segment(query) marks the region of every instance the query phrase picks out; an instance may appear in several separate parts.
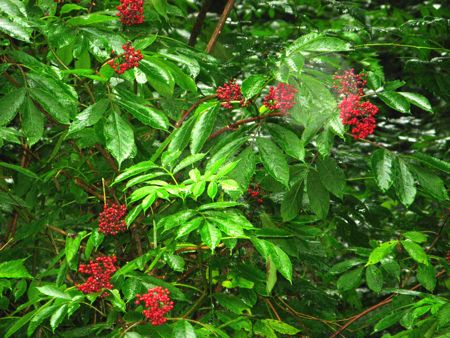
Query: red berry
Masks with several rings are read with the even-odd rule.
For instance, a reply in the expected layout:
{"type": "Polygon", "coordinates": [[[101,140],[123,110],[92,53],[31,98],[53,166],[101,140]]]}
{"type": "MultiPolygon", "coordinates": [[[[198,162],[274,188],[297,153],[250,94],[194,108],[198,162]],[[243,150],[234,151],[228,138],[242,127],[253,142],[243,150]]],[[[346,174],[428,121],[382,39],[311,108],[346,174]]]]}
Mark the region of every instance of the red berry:
{"type": "Polygon", "coordinates": [[[361,103],[361,97],[355,94],[351,94],[343,99],[339,105],[340,111],[340,117],[344,125],[349,125],[354,126],[351,131],[352,134],[355,139],[364,138],[373,133],[376,126],[376,121],[374,116],[378,113],[378,107],[367,101],[361,103]]]}
{"type": "Polygon", "coordinates": [[[106,234],[115,235],[120,232],[128,230],[124,218],[127,211],[126,206],[113,204],[112,206],[104,205],[104,210],[100,213],[99,220],[99,232],[106,234]]]}
{"type": "Polygon", "coordinates": [[[267,107],[271,111],[280,111],[285,113],[289,110],[294,106],[296,102],[294,101],[295,95],[298,92],[297,89],[290,85],[285,83],[278,83],[277,87],[269,87],[269,94],[266,95],[263,100],[263,105],[267,107]]]}
{"type": "Polygon", "coordinates": [[[224,85],[217,88],[216,93],[219,100],[222,100],[221,106],[228,109],[233,109],[231,101],[238,101],[242,107],[246,105],[245,99],[242,94],[240,85],[236,84],[234,80],[230,80],[229,82],[224,84],[224,85]]]}
{"type": "Polygon", "coordinates": [[[365,74],[355,74],[354,69],[350,69],[345,71],[342,75],[334,75],[335,84],[333,87],[341,94],[347,96],[352,94],[361,96],[364,95],[364,88],[366,84],[365,74]]]}
{"type": "MultiPolygon", "coordinates": [[[[114,266],[117,260],[116,256],[105,256],[103,257],[99,257],[92,261],[88,264],[80,264],[79,268],[79,272],[83,274],[91,275],[86,281],[85,283],[77,285],[77,288],[85,294],[98,292],[105,288],[106,289],[111,289],[114,287],[110,282],[111,275],[118,269],[114,266]]],[[[101,296],[105,296],[104,292],[101,296]]]]}
{"type": "Polygon", "coordinates": [[[152,325],[155,326],[165,323],[167,319],[163,316],[168,312],[173,309],[174,304],[169,297],[170,293],[167,288],[158,287],[154,287],[156,288],[148,289],[148,293],[141,295],[137,294],[135,303],[138,304],[142,303],[146,309],[142,311],[144,315],[149,321],[150,319],[152,325]]]}
{"type": "Polygon", "coordinates": [[[118,56],[107,62],[114,70],[119,75],[130,69],[134,68],[139,66],[139,61],[143,59],[143,56],[140,50],[136,50],[132,47],[131,43],[127,43],[122,46],[124,52],[122,56],[118,56]]]}
{"type": "Polygon", "coordinates": [[[129,26],[144,23],[144,13],[143,0],[120,0],[120,5],[116,7],[119,12],[117,14],[123,24],[129,26]]]}

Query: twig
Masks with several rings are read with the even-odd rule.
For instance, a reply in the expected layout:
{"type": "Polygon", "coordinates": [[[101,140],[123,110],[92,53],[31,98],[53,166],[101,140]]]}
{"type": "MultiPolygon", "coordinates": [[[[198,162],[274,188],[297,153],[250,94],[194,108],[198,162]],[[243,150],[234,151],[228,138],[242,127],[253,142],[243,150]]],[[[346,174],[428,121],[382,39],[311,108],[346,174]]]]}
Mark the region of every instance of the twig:
{"type": "Polygon", "coordinates": [[[224,9],[212,35],[205,50],[207,53],[211,53],[217,40],[221,33],[226,21],[233,6],[235,1],[233,0],[228,0],[226,5],[224,9]]]}
{"type": "Polygon", "coordinates": [[[203,25],[207,12],[211,4],[212,0],[205,0],[197,16],[196,21],[191,32],[191,33],[188,44],[190,46],[195,46],[197,38],[200,34],[201,29],[203,25]]]}
{"type": "Polygon", "coordinates": [[[191,112],[195,110],[200,104],[216,97],[216,96],[214,93],[213,95],[209,95],[204,97],[200,99],[196,102],[188,109],[183,113],[180,119],[179,119],[175,125],[176,128],[179,128],[187,117],[189,116],[191,112]]]}
{"type": "MultiPolygon", "coordinates": [[[[349,326],[356,321],[362,317],[384,305],[388,304],[388,303],[392,302],[393,298],[396,294],[395,294],[390,295],[390,296],[378,303],[369,308],[354,316],[329,337],[331,338],[335,338],[340,334],[349,326]]],[[[443,275],[446,271],[447,270],[443,269],[436,275],[436,279],[443,275]]],[[[413,291],[419,288],[420,288],[421,284],[417,284],[409,290],[413,291]]]]}
{"type": "Polygon", "coordinates": [[[265,115],[253,117],[237,121],[226,126],[218,130],[212,134],[210,136],[208,139],[212,139],[220,135],[225,132],[229,131],[234,130],[240,125],[249,123],[266,119],[270,117],[285,116],[288,114],[281,112],[276,112],[274,113],[270,113],[265,115]]]}
{"type": "Polygon", "coordinates": [[[96,143],[95,147],[107,161],[116,174],[119,173],[118,167],[117,166],[114,160],[111,156],[101,145],[97,144],[96,143]]]}
{"type": "Polygon", "coordinates": [[[47,225],[47,228],[52,231],[56,232],[64,236],[65,237],[69,236],[67,235],[69,234],[65,231],[59,228],[49,225],[47,225]]]}
{"type": "Polygon", "coordinates": [[[266,303],[270,308],[277,319],[278,321],[282,321],[281,318],[277,312],[275,308],[268,298],[264,298],[266,297],[263,298],[266,303]]]}

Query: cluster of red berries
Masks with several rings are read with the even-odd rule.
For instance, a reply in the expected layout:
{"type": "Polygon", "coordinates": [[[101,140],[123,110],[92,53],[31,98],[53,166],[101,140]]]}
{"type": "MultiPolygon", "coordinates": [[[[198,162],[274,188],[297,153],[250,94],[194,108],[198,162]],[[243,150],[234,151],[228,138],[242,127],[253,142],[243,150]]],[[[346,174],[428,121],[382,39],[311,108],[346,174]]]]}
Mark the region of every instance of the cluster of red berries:
{"type": "Polygon", "coordinates": [[[298,90],[289,84],[279,82],[277,87],[269,87],[269,93],[264,97],[263,101],[263,105],[271,111],[280,111],[285,113],[294,106],[296,102],[294,101],[296,92],[297,94],[298,90]]]}
{"type": "Polygon", "coordinates": [[[144,22],[144,13],[143,0],[120,0],[120,5],[116,7],[118,11],[117,15],[120,19],[123,25],[131,26],[132,25],[140,24],[144,22]]]}
{"type": "Polygon", "coordinates": [[[154,287],[156,288],[148,289],[148,293],[141,295],[137,293],[135,303],[138,304],[143,303],[146,309],[142,311],[144,315],[149,321],[150,319],[152,325],[155,326],[165,323],[167,319],[164,316],[165,314],[173,309],[174,304],[169,297],[170,293],[167,288],[158,287],[154,287]]]}
{"type": "Polygon", "coordinates": [[[353,69],[345,71],[343,75],[335,75],[336,85],[333,87],[343,96],[342,100],[338,106],[340,110],[340,117],[343,124],[346,125],[352,126],[351,133],[355,139],[363,139],[374,133],[376,122],[375,116],[378,112],[378,107],[368,101],[363,101],[364,89],[366,82],[363,74],[355,74],[353,69]]]}
{"type": "Polygon", "coordinates": [[[216,92],[218,99],[222,101],[221,103],[222,107],[229,109],[233,108],[231,101],[239,101],[240,106],[245,106],[246,102],[242,94],[241,88],[239,84],[235,83],[235,80],[230,80],[229,82],[224,84],[224,85],[217,88],[216,92]]]}
{"type": "MultiPolygon", "coordinates": [[[[102,257],[99,257],[92,261],[88,264],[80,264],[78,272],[85,274],[90,275],[85,283],[76,286],[81,291],[86,294],[98,292],[104,289],[112,289],[113,285],[111,284],[110,279],[112,275],[117,269],[115,264],[117,260],[116,256],[106,256],[102,257]]],[[[101,296],[105,296],[108,294],[106,292],[101,296]]]]}
{"type": "MultiPolygon", "coordinates": [[[[143,56],[140,50],[135,50],[131,43],[127,43],[122,46],[124,53],[120,56],[111,59],[108,63],[114,70],[118,75],[122,74],[126,71],[135,67],[139,67],[139,61],[143,59],[143,56]]],[[[114,54],[114,50],[112,53],[114,54]]]]}
{"type": "Polygon", "coordinates": [[[106,234],[115,235],[120,232],[125,231],[127,228],[124,218],[126,214],[127,210],[125,205],[120,205],[114,204],[109,207],[106,203],[104,206],[104,210],[100,213],[99,218],[99,232],[106,234]]]}
{"type": "Polygon", "coordinates": [[[365,79],[365,74],[361,73],[362,74],[355,74],[354,69],[350,69],[345,71],[342,75],[334,75],[335,84],[333,87],[337,92],[346,96],[353,94],[361,96],[364,95],[364,89],[366,85],[367,81],[365,79]]]}
{"type": "Polygon", "coordinates": [[[367,101],[362,101],[360,96],[353,94],[343,98],[343,99],[339,105],[340,111],[340,117],[343,124],[353,126],[351,133],[355,139],[363,139],[372,134],[373,134],[376,124],[375,116],[378,112],[378,107],[367,101]]]}
{"type": "Polygon", "coordinates": [[[450,264],[450,250],[447,251],[446,259],[449,264],[450,264]]]}
{"type": "Polygon", "coordinates": [[[263,203],[263,199],[261,197],[262,194],[261,193],[259,185],[256,185],[254,190],[250,187],[248,187],[247,192],[250,197],[255,200],[258,204],[262,204],[263,203]]]}

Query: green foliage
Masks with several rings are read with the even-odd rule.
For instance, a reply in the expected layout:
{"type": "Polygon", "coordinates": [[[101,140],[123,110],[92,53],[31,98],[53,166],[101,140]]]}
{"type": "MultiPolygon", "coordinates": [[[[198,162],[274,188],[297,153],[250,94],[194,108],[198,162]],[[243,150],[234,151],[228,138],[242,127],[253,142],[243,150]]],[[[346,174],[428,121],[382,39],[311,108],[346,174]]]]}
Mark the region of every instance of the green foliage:
{"type": "Polygon", "coordinates": [[[210,54],[204,51],[226,1],[213,1],[200,30],[193,28],[204,1],[144,0],[144,23],[125,27],[116,15],[117,1],[0,0],[0,72],[0,149],[0,336],[5,337],[251,337],[326,336],[446,337],[450,329],[448,239],[449,234],[448,157],[449,63],[447,53],[450,10],[441,2],[415,2],[263,1],[248,0],[236,2],[210,54]],[[378,106],[375,132],[366,139],[354,139],[340,118],[341,95],[333,76],[352,68],[365,74],[364,99],[378,106]],[[78,268],[97,257],[116,255],[117,267],[110,279],[112,287],[85,294],[77,287],[88,278],[78,268]],[[145,319],[136,297],[157,286],[167,289],[174,304],[164,324],[155,326],[145,319]],[[124,229],[115,236],[101,233],[98,218],[104,207],[116,203],[127,206],[124,229]],[[296,89],[293,108],[270,110],[265,95],[281,81],[296,89]],[[122,46],[128,42],[143,54],[138,66],[118,75],[109,64],[122,58],[122,46]],[[215,90],[232,79],[243,91],[231,100],[232,109],[225,108],[215,90]],[[187,32],[198,34],[196,43],[187,43],[187,32]]]}

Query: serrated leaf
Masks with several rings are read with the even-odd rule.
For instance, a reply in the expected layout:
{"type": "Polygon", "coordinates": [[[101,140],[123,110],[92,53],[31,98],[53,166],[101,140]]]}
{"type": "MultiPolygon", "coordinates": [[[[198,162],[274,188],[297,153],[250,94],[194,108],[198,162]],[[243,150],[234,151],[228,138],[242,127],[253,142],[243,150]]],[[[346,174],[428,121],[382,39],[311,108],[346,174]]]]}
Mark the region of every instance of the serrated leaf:
{"type": "Polygon", "coordinates": [[[210,247],[213,252],[221,240],[221,233],[219,229],[214,225],[206,221],[200,231],[200,235],[202,240],[206,245],[210,247]]]}
{"type": "Polygon", "coordinates": [[[419,263],[421,263],[425,265],[429,265],[428,256],[422,247],[414,242],[408,239],[406,240],[402,240],[401,242],[403,246],[410,256],[412,258],[419,263]]]}
{"type": "Polygon", "coordinates": [[[276,180],[282,184],[287,187],[289,186],[289,167],[287,161],[285,157],[281,151],[273,142],[266,138],[258,137],[256,141],[261,158],[264,166],[268,173],[276,180]]]}
{"type": "Polygon", "coordinates": [[[7,261],[0,263],[0,278],[12,278],[16,279],[25,278],[32,278],[32,277],[27,270],[23,263],[24,263],[25,259],[19,259],[15,260],[7,261]]]}
{"type": "Polygon", "coordinates": [[[27,143],[31,146],[38,142],[42,138],[44,131],[44,117],[42,113],[38,110],[30,98],[27,98],[23,105],[22,118],[22,130],[24,135],[27,139],[27,143]]]}
{"type": "Polygon", "coordinates": [[[177,233],[176,239],[180,238],[189,234],[193,231],[197,229],[201,226],[203,222],[203,218],[196,218],[183,224],[178,228],[177,233]]]}
{"type": "Polygon", "coordinates": [[[173,94],[175,81],[170,71],[167,67],[162,60],[152,57],[147,57],[140,61],[139,68],[145,73],[150,84],[157,92],[164,96],[170,97],[173,94]]]}
{"type": "Polygon", "coordinates": [[[344,272],[355,266],[363,264],[364,262],[363,260],[356,258],[352,258],[354,259],[349,259],[342,262],[340,262],[336,264],[331,267],[328,272],[332,274],[339,274],[344,272]]]}
{"type": "Polygon", "coordinates": [[[192,218],[197,213],[193,210],[188,209],[186,210],[182,210],[174,214],[165,217],[161,219],[158,223],[158,228],[164,228],[165,230],[166,231],[183,224],[192,218]]]}
{"type": "Polygon", "coordinates": [[[41,307],[35,314],[31,320],[28,327],[27,332],[27,336],[31,336],[38,327],[42,324],[45,319],[52,315],[52,313],[60,306],[53,304],[55,305],[45,307],[45,306],[41,307]]]}
{"type": "Polygon", "coordinates": [[[426,265],[420,264],[417,271],[417,279],[422,286],[430,292],[433,292],[436,286],[436,274],[434,266],[430,264],[426,265]]]}
{"type": "Polygon", "coordinates": [[[347,272],[341,276],[340,277],[337,282],[337,286],[339,290],[344,291],[348,291],[354,289],[360,285],[363,269],[362,267],[347,272]]]}
{"type": "Polygon", "coordinates": [[[409,102],[413,104],[426,111],[433,113],[433,111],[430,103],[428,99],[424,96],[416,93],[406,92],[399,92],[399,94],[406,98],[409,102]]]}
{"type": "Polygon", "coordinates": [[[305,150],[303,144],[303,143],[300,139],[295,133],[288,129],[278,125],[274,124],[268,124],[267,127],[274,140],[276,144],[284,150],[286,154],[295,158],[301,161],[304,161],[305,154],[305,150]]]}
{"type": "Polygon", "coordinates": [[[55,99],[54,95],[53,95],[48,92],[38,88],[31,88],[30,91],[32,97],[41,104],[44,109],[58,122],[62,124],[70,124],[70,115],[66,108],[59,101],[55,99]]]}
{"type": "Polygon", "coordinates": [[[375,292],[378,293],[382,290],[383,283],[384,281],[382,272],[374,265],[369,265],[366,269],[366,281],[369,288],[375,292]]]}
{"type": "Polygon", "coordinates": [[[272,290],[275,285],[277,281],[277,270],[275,264],[272,259],[269,256],[266,261],[266,293],[270,295],[272,290]]]}
{"type": "Polygon", "coordinates": [[[351,50],[351,44],[345,41],[335,37],[330,37],[315,33],[309,33],[299,38],[292,43],[287,49],[288,55],[296,51],[323,52],[328,52],[347,51],[351,50]]]}
{"type": "Polygon", "coordinates": [[[412,166],[411,169],[421,188],[427,193],[439,201],[444,201],[448,199],[448,195],[443,180],[438,176],[429,171],[417,166],[412,166]]]}
{"type": "Polygon", "coordinates": [[[416,153],[412,156],[416,159],[426,164],[431,167],[442,171],[448,174],[450,174],[450,162],[444,161],[428,155],[426,154],[420,153],[416,153]]]}
{"type": "Polygon", "coordinates": [[[337,197],[342,198],[344,193],[346,183],[345,179],[345,175],[342,169],[338,165],[335,160],[330,158],[326,158],[318,162],[318,171],[321,182],[326,189],[337,197]]]}
{"type": "Polygon", "coordinates": [[[376,95],[387,105],[393,109],[402,113],[410,113],[410,106],[409,102],[405,99],[405,97],[396,92],[392,91],[385,91],[376,95]]]}
{"type": "Polygon", "coordinates": [[[117,112],[113,111],[109,116],[104,126],[104,133],[106,141],[106,147],[113,157],[118,161],[119,168],[123,161],[131,157],[135,153],[136,149],[134,138],[134,134],[133,130],[127,121],[122,118],[117,112]]]}
{"type": "Polygon", "coordinates": [[[318,217],[323,218],[327,216],[329,209],[330,201],[329,194],[321,182],[319,174],[314,170],[309,170],[307,178],[307,192],[311,209],[318,217]]]}
{"type": "Polygon", "coordinates": [[[392,173],[393,159],[392,155],[389,151],[382,149],[377,149],[372,155],[371,160],[372,168],[378,185],[382,191],[387,191],[392,184],[393,180],[392,173]]]}
{"type": "Polygon", "coordinates": [[[250,76],[243,81],[242,86],[242,92],[244,96],[246,99],[250,99],[260,94],[261,91],[264,87],[266,83],[266,77],[262,75],[258,75],[256,74],[250,76]]]}
{"type": "Polygon", "coordinates": [[[402,159],[398,159],[394,162],[395,164],[394,178],[394,182],[395,191],[400,201],[403,205],[408,206],[413,203],[416,193],[415,181],[406,163],[402,159]]]}
{"type": "Polygon", "coordinates": [[[200,153],[196,153],[198,154],[193,154],[188,156],[181,161],[173,170],[173,174],[174,174],[187,167],[201,160],[205,157],[206,154],[200,153]]]}
{"type": "Polygon", "coordinates": [[[185,262],[183,258],[181,256],[172,254],[171,253],[167,253],[163,256],[165,260],[172,270],[179,272],[185,271],[184,270],[185,262]]]}
{"type": "Polygon", "coordinates": [[[215,122],[218,110],[218,104],[215,102],[208,102],[198,107],[195,113],[197,117],[191,134],[191,139],[190,148],[192,154],[199,152],[210,135],[214,127],[215,122]]]}
{"type": "Polygon", "coordinates": [[[25,95],[25,88],[20,88],[7,94],[0,99],[1,114],[0,115],[0,126],[5,126],[14,119],[20,107],[24,101],[25,95]]]}
{"type": "Polygon", "coordinates": [[[167,130],[169,125],[169,121],[165,114],[161,111],[155,108],[143,105],[139,103],[119,98],[118,103],[127,111],[137,119],[144,124],[156,129],[167,130]]]}
{"type": "Polygon", "coordinates": [[[29,177],[35,179],[39,179],[39,176],[35,174],[35,173],[28,169],[20,166],[4,162],[0,162],[0,167],[2,167],[10,169],[29,177]]]}
{"type": "Polygon", "coordinates": [[[292,335],[296,335],[300,330],[288,324],[278,320],[270,319],[263,319],[262,322],[263,322],[270,327],[275,331],[280,333],[283,334],[292,335]]]}
{"type": "Polygon", "coordinates": [[[397,241],[388,241],[390,242],[385,242],[373,250],[372,251],[369,256],[366,266],[367,266],[378,263],[380,261],[391,253],[393,249],[398,243],[397,241]]]}
{"type": "Polygon", "coordinates": [[[113,289],[109,291],[112,296],[112,300],[111,303],[114,307],[122,312],[125,312],[126,306],[125,302],[122,299],[120,295],[119,290],[113,289]]]}
{"type": "Polygon", "coordinates": [[[287,222],[290,221],[299,215],[303,193],[303,179],[292,186],[288,192],[287,191],[285,195],[281,204],[280,210],[283,222],[287,222]]]}
{"type": "Polygon", "coordinates": [[[51,297],[69,300],[73,299],[69,296],[69,295],[60,290],[56,287],[51,285],[46,285],[44,286],[35,288],[38,290],[42,293],[46,295],[51,297]]]}
{"type": "Polygon", "coordinates": [[[113,16],[109,16],[96,13],[92,13],[86,15],[78,16],[71,18],[65,23],[70,26],[79,27],[108,23],[109,22],[114,21],[117,19],[113,16]]]}
{"type": "Polygon", "coordinates": [[[244,303],[241,299],[234,295],[222,293],[218,294],[217,292],[214,296],[214,297],[220,305],[234,313],[239,315],[243,313],[244,311],[248,311],[249,309],[248,305],[244,303]]]}
{"type": "Polygon", "coordinates": [[[31,317],[33,317],[39,309],[36,310],[32,311],[31,311],[26,314],[15,321],[13,325],[9,327],[9,328],[5,334],[4,338],[8,338],[10,337],[20,329],[27,323],[30,321],[31,317]]]}
{"type": "Polygon", "coordinates": [[[291,261],[289,257],[282,249],[275,245],[271,243],[270,248],[270,256],[274,263],[277,269],[281,274],[284,278],[286,278],[292,285],[292,265],[291,261]]]}
{"type": "Polygon", "coordinates": [[[69,128],[68,135],[88,127],[94,125],[100,120],[107,109],[109,105],[109,101],[106,99],[102,99],[88,107],[76,116],[74,120],[71,124],[69,128]]]}
{"type": "Polygon", "coordinates": [[[64,319],[67,314],[68,310],[68,305],[66,304],[64,304],[58,308],[53,314],[50,319],[50,325],[52,329],[52,332],[56,331],[55,330],[61,323],[64,319]]]}
{"type": "Polygon", "coordinates": [[[77,270],[77,257],[79,249],[82,239],[86,232],[84,231],[83,231],[79,233],[74,237],[73,235],[68,235],[66,238],[65,250],[66,258],[70,268],[73,270],[77,270]]]}
{"type": "Polygon", "coordinates": [[[194,329],[190,323],[186,320],[178,320],[175,324],[173,328],[173,338],[196,338],[197,336],[194,329]]]}
{"type": "Polygon", "coordinates": [[[374,332],[378,332],[386,329],[397,323],[403,316],[404,315],[404,311],[394,311],[394,312],[384,317],[379,321],[377,323],[374,327],[374,332]]]}
{"type": "Polygon", "coordinates": [[[404,233],[403,236],[417,243],[422,243],[426,241],[427,241],[427,236],[420,232],[416,231],[411,231],[404,233]]]}
{"type": "Polygon", "coordinates": [[[23,21],[23,24],[16,21],[9,20],[9,19],[4,17],[0,17],[0,30],[14,38],[22,41],[29,42],[30,42],[30,38],[32,31],[32,29],[27,25],[25,26],[23,21]]]}

